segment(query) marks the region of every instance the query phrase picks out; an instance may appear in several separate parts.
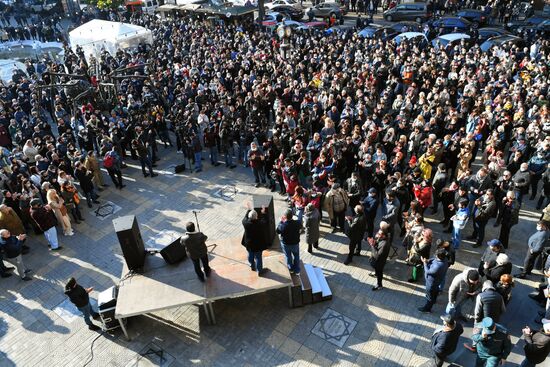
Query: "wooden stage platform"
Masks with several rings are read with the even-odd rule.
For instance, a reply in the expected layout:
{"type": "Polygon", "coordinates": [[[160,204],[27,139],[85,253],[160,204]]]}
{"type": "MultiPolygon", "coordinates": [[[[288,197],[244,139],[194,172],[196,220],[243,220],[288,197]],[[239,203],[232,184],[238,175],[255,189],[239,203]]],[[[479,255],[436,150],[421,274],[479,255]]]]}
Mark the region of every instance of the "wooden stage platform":
{"type": "Polygon", "coordinates": [[[290,288],[293,283],[284,256],[276,244],[270,249],[263,252],[263,266],[270,270],[260,278],[256,271],[251,271],[247,258],[248,254],[246,250],[241,244],[241,236],[227,239],[207,241],[209,256],[209,263],[213,273],[203,283],[199,280],[194,270],[192,261],[187,258],[182,262],[176,265],[168,265],[159,254],[146,255],[144,268],[142,273],[129,273],[125,264],[119,287],[115,316],[119,320],[122,328],[128,339],[128,334],[121,319],[191,304],[203,305],[209,322],[215,324],[215,317],[212,306],[212,302],[219,299],[240,297],[275,289],[287,287],[291,298],[290,288]]]}

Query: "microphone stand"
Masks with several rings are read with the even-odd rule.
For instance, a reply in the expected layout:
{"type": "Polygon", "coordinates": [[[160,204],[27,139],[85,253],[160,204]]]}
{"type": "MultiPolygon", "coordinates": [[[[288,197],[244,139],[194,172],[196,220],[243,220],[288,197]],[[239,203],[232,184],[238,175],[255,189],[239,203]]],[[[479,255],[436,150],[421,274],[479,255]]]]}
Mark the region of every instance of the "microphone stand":
{"type": "Polygon", "coordinates": [[[193,210],[192,212],[193,212],[195,217],[198,231],[200,232],[200,228],[197,214],[197,211],[193,210]]]}

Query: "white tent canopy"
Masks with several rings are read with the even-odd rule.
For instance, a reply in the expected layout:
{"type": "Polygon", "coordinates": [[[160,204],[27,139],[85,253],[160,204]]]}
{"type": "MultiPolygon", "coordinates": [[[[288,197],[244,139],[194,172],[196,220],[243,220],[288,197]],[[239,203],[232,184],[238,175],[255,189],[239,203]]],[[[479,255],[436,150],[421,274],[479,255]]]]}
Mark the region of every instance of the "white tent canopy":
{"type": "Polygon", "coordinates": [[[146,28],[126,23],[114,22],[95,19],[75,29],[69,33],[71,48],[76,51],[77,46],[81,46],[86,57],[92,55],[97,57],[103,49],[114,55],[118,49],[125,49],[135,47],[140,43],[153,44],[153,39],[152,32],[146,28]]]}

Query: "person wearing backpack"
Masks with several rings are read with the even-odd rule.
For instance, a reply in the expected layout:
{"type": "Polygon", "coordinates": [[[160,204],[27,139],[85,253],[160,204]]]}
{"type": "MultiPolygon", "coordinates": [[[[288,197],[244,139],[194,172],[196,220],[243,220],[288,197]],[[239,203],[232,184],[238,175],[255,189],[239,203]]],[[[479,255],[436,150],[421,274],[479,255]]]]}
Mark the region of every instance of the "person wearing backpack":
{"type": "Polygon", "coordinates": [[[107,170],[110,177],[114,185],[119,189],[121,189],[127,185],[123,185],[122,176],[120,165],[121,160],[116,152],[114,146],[110,151],[105,154],[103,161],[103,165],[107,170]]]}

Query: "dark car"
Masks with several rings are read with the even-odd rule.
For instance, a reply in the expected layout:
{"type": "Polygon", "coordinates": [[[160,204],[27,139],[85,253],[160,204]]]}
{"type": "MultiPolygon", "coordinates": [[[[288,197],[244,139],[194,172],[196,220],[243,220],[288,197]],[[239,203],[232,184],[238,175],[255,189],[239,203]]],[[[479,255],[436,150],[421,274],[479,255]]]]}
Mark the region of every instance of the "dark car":
{"type": "Polygon", "coordinates": [[[472,23],[464,18],[458,17],[448,16],[450,17],[443,17],[432,22],[432,26],[436,29],[443,28],[446,33],[453,32],[456,28],[456,30],[464,32],[470,30],[472,23]]]}
{"type": "Polygon", "coordinates": [[[401,22],[396,22],[389,25],[390,27],[398,33],[409,32],[421,32],[422,30],[422,26],[418,23],[411,21],[399,21],[401,22]]]}
{"type": "Polygon", "coordinates": [[[478,25],[482,25],[486,24],[487,20],[487,15],[483,10],[471,9],[462,9],[462,10],[456,13],[456,16],[466,19],[471,22],[473,23],[477,23],[478,25]]]}
{"type": "Polygon", "coordinates": [[[406,3],[404,4],[400,4],[391,9],[387,10],[383,14],[384,19],[388,21],[407,20],[412,20],[420,23],[429,19],[431,15],[428,10],[428,7],[426,3],[406,3]]]}
{"type": "Polygon", "coordinates": [[[385,26],[378,24],[371,24],[363,29],[357,34],[361,37],[366,38],[372,38],[376,39],[387,40],[391,39],[399,33],[395,31],[392,27],[385,26]]]}
{"type": "Polygon", "coordinates": [[[492,37],[506,35],[510,35],[512,34],[508,31],[502,28],[492,27],[486,27],[478,29],[478,42],[481,43],[492,37]]]}
{"type": "Polygon", "coordinates": [[[508,30],[514,33],[520,33],[525,29],[523,28],[533,27],[539,24],[548,19],[550,19],[548,17],[540,16],[533,16],[521,21],[512,21],[507,23],[505,27],[508,30]]]}
{"type": "Polygon", "coordinates": [[[289,18],[293,20],[300,20],[302,19],[304,15],[304,11],[288,5],[278,5],[273,7],[272,7],[271,11],[276,12],[281,14],[287,18],[289,18]]]}
{"type": "Polygon", "coordinates": [[[513,35],[504,35],[502,36],[498,36],[490,38],[486,41],[480,45],[480,49],[484,52],[486,52],[494,46],[511,45],[515,45],[519,47],[523,47],[525,45],[525,41],[521,38],[513,35]]]}

